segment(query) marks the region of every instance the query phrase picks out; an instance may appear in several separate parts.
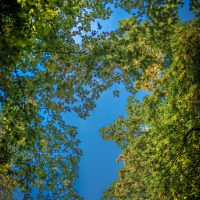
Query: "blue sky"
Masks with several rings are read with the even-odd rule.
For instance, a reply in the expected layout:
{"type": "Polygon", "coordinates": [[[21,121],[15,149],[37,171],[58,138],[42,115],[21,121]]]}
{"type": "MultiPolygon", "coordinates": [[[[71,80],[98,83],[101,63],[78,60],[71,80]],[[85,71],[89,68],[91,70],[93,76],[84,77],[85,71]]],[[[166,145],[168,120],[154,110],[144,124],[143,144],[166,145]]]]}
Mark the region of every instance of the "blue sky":
{"type": "MultiPolygon", "coordinates": [[[[70,116],[72,124],[78,127],[78,132],[81,143],[80,147],[81,147],[83,151],[83,155],[79,164],[79,177],[77,181],[76,188],[79,194],[86,200],[99,200],[101,196],[103,191],[117,178],[117,174],[119,169],[122,165],[116,163],[116,160],[120,153],[120,149],[112,142],[106,142],[100,137],[99,133],[99,129],[110,124],[121,115],[126,115],[125,108],[127,100],[128,94],[125,89],[122,85],[114,85],[114,86],[102,94],[100,99],[97,101],[97,105],[95,109],[91,112],[89,117],[85,120],[81,120],[75,116],[70,116]],[[113,90],[120,90],[120,97],[116,99],[113,95],[113,90]]],[[[103,31],[112,31],[118,28],[118,21],[127,17],[129,15],[120,9],[116,9],[109,20],[99,20],[103,31]]],[[[97,23],[96,22],[92,25],[92,29],[96,30],[97,23]]]]}
{"type": "Polygon", "coordinates": [[[81,141],[81,147],[83,150],[84,155],[81,159],[79,166],[79,176],[76,187],[80,195],[86,200],[95,200],[100,199],[102,193],[109,185],[113,180],[117,178],[117,172],[121,166],[116,164],[116,160],[120,152],[116,145],[112,142],[106,142],[100,137],[98,132],[100,128],[107,125],[111,123],[118,117],[121,115],[125,115],[125,108],[126,102],[128,95],[120,84],[119,86],[115,86],[115,90],[117,87],[121,92],[121,98],[114,98],[111,89],[110,89],[102,94],[100,99],[97,103],[97,107],[91,113],[90,117],[86,120],[81,120],[77,119],[78,125],[77,123],[78,128],[79,138],[81,141]]]}

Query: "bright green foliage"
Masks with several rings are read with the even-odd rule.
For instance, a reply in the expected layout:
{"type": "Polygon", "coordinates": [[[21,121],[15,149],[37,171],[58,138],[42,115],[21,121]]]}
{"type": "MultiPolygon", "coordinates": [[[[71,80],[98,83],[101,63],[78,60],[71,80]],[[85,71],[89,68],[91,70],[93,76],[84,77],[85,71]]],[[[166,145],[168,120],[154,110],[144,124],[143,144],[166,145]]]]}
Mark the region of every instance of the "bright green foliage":
{"type": "Polygon", "coordinates": [[[64,0],[10,0],[12,1],[2,0],[0,17],[1,25],[0,32],[1,36],[0,49],[1,47],[0,80],[0,175],[1,181],[11,187],[19,187],[24,192],[29,192],[32,187],[36,187],[39,190],[38,199],[44,199],[44,192],[49,191],[53,199],[80,199],[73,187],[77,174],[77,164],[81,155],[81,151],[78,147],[80,141],[76,139],[76,128],[67,124],[62,118],[62,114],[72,110],[78,113],[80,117],[85,118],[90,110],[95,107],[95,99],[99,98],[99,94],[110,85],[104,82],[96,82],[95,75],[91,69],[93,62],[91,58],[88,54],[88,50],[77,44],[76,40],[80,39],[87,44],[93,39],[91,32],[90,22],[98,18],[107,18],[111,12],[105,8],[107,1],[101,0],[66,1],[64,0]]]}
{"type": "MultiPolygon", "coordinates": [[[[129,98],[127,108],[128,118],[124,120],[121,116],[114,124],[102,129],[102,135],[105,140],[113,140],[122,148],[123,152],[117,161],[124,160],[124,166],[119,172],[119,178],[105,193],[103,199],[195,199],[199,199],[200,195],[200,171],[199,167],[200,142],[199,138],[200,124],[200,116],[199,112],[200,108],[200,69],[198,57],[200,47],[199,28],[199,24],[195,22],[191,22],[187,24],[178,25],[171,40],[170,47],[170,56],[168,53],[165,59],[170,59],[170,63],[162,70],[157,82],[156,87],[151,88],[151,94],[146,96],[141,103],[133,97],[129,98]]],[[[144,88],[149,84],[149,79],[145,78],[140,82],[140,86],[144,88]]]]}
{"type": "MultiPolygon", "coordinates": [[[[195,20],[184,23],[174,20],[170,27],[168,24],[171,18],[167,18],[162,28],[157,26],[154,20],[139,23],[137,19],[133,17],[125,20],[121,22],[118,36],[111,38],[106,42],[113,44],[117,47],[117,52],[108,51],[107,57],[111,59],[111,67],[119,73],[130,91],[134,94],[129,98],[127,108],[128,119],[120,117],[113,124],[101,129],[102,136],[106,140],[113,140],[123,150],[117,161],[123,161],[124,165],[119,171],[119,177],[103,194],[102,199],[119,199],[117,200],[148,199],[152,200],[159,199],[200,199],[200,161],[199,157],[200,153],[200,139],[199,135],[200,129],[200,66],[199,62],[200,36],[200,27],[198,16],[195,20]],[[134,93],[141,90],[145,90],[149,92],[142,102],[136,99],[134,93]]],[[[162,23],[159,18],[158,21],[162,23]]]]}
{"type": "Polygon", "coordinates": [[[79,50],[74,48],[74,40],[71,36],[81,35],[85,31],[90,31],[90,22],[95,20],[97,18],[107,18],[110,12],[104,8],[107,1],[102,0],[98,1],[85,0],[81,1],[77,0],[69,1],[59,0],[10,0],[9,2],[6,0],[1,0],[1,27],[0,31],[1,35],[1,48],[3,51],[1,55],[1,61],[3,61],[3,65],[9,63],[15,65],[16,59],[20,60],[20,54],[22,57],[25,52],[51,52],[55,54],[58,51],[63,53],[67,53],[75,51],[79,50]],[[77,28],[73,30],[74,26],[77,28]]]}

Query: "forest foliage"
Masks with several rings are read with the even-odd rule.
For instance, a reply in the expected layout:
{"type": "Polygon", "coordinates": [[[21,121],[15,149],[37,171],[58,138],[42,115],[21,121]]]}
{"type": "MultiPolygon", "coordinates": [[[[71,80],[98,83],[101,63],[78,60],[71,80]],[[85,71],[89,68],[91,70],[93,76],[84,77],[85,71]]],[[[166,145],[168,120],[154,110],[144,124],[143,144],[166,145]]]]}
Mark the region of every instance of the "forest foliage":
{"type": "Polygon", "coordinates": [[[190,9],[194,14],[194,19],[187,22],[181,22],[178,13],[179,7],[183,6],[184,2],[180,0],[158,0],[154,1],[128,0],[84,0],[80,1],[48,0],[13,0],[9,1],[1,0],[1,26],[0,105],[0,195],[2,190],[9,194],[16,188],[20,188],[28,199],[32,188],[38,188],[38,199],[52,198],[57,199],[82,199],[74,189],[74,185],[78,170],[77,164],[82,153],[78,146],[80,142],[76,137],[76,127],[69,125],[62,117],[62,113],[74,111],[82,118],[86,118],[91,110],[95,108],[95,100],[99,98],[100,94],[115,83],[123,83],[131,94],[128,100],[127,109],[128,118],[119,117],[113,124],[101,129],[102,137],[106,140],[112,140],[123,150],[117,161],[123,161],[124,165],[119,172],[119,177],[104,193],[101,199],[200,199],[200,158],[200,142],[199,138],[200,124],[200,68],[199,55],[200,51],[199,2],[195,0],[190,0],[190,9]],[[91,30],[91,22],[97,19],[108,19],[111,13],[110,3],[131,13],[132,16],[119,22],[119,29],[109,33],[96,30],[91,30]],[[135,98],[135,94],[142,90],[148,91],[148,95],[141,102],[135,98]],[[81,39],[81,43],[77,43],[77,38],[81,39]]]}
{"type": "Polygon", "coordinates": [[[10,0],[12,1],[0,0],[1,8],[1,27],[0,31],[1,35],[0,101],[1,110],[0,115],[0,182],[4,185],[8,185],[14,188],[18,187],[25,193],[26,199],[33,188],[37,188],[38,192],[38,199],[43,199],[49,190],[52,199],[79,199],[80,197],[74,189],[74,185],[78,169],[77,164],[82,153],[78,146],[80,142],[76,137],[77,134],[76,127],[72,126],[63,120],[62,114],[72,110],[78,113],[80,117],[85,118],[90,110],[94,108],[94,100],[99,97],[100,91],[105,90],[107,86],[104,84],[96,84],[93,73],[90,69],[90,58],[87,57],[88,52],[80,45],[76,43],[76,37],[81,37],[82,40],[86,42],[92,38],[90,23],[97,18],[106,19],[111,11],[105,8],[106,1],[94,1],[86,0],[82,1],[48,0],[10,0]]]}
{"type": "MultiPolygon", "coordinates": [[[[178,17],[177,6],[173,16],[166,15],[162,22],[159,18],[155,20],[151,18],[140,23],[135,17],[121,21],[119,29],[120,35],[109,41],[116,45],[124,54],[119,54],[115,58],[111,53],[110,57],[114,68],[119,65],[125,84],[128,83],[128,89],[137,92],[143,90],[148,92],[142,101],[137,100],[134,94],[129,97],[127,107],[128,118],[120,117],[112,124],[101,129],[102,137],[106,140],[113,140],[122,150],[122,154],[118,157],[117,162],[123,161],[123,166],[119,171],[119,177],[104,193],[102,199],[116,199],[120,200],[127,199],[199,199],[200,195],[200,157],[200,80],[200,62],[199,58],[200,50],[200,37],[199,16],[188,22],[181,22],[178,17]]],[[[158,5],[159,10],[165,9],[168,5],[158,5]]],[[[157,16],[161,16],[159,12],[157,16]]]]}

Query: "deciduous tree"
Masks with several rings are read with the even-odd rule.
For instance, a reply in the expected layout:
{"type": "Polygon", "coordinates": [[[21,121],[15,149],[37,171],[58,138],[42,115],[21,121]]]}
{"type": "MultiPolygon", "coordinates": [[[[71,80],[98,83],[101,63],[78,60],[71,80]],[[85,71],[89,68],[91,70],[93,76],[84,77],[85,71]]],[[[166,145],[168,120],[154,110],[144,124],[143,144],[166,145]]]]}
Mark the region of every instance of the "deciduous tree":
{"type": "MultiPolygon", "coordinates": [[[[107,42],[115,45],[117,48],[116,52],[108,51],[107,55],[111,60],[112,66],[117,69],[128,88],[134,94],[128,99],[127,112],[128,116],[125,120],[123,117],[118,118],[113,124],[101,129],[102,137],[106,140],[114,140],[122,150],[122,154],[118,158],[118,162],[123,161],[124,165],[119,171],[119,177],[103,194],[102,199],[194,199],[198,199],[200,196],[199,184],[200,178],[200,158],[199,160],[200,146],[199,134],[200,128],[200,118],[199,114],[200,106],[200,78],[200,69],[198,56],[200,47],[199,28],[199,21],[198,14],[195,19],[188,22],[180,22],[177,15],[172,19],[170,15],[166,15],[164,21],[160,20],[161,15],[154,20],[150,18],[146,21],[139,22],[136,18],[130,18],[121,22],[121,28],[118,36],[111,38],[107,42]],[[142,90],[147,91],[147,96],[141,101],[136,99],[134,93],[142,90]],[[124,53],[118,54],[119,51],[124,53]]],[[[156,1],[151,3],[159,3],[155,7],[160,10],[164,9],[163,12],[167,12],[169,4],[156,1]]],[[[154,14],[151,8],[144,9],[143,5],[144,12],[154,14]]],[[[178,3],[175,7],[174,13],[177,13],[178,3]]],[[[198,4],[193,2],[193,6],[198,4]]],[[[170,13],[173,13],[170,7],[170,13]]]]}

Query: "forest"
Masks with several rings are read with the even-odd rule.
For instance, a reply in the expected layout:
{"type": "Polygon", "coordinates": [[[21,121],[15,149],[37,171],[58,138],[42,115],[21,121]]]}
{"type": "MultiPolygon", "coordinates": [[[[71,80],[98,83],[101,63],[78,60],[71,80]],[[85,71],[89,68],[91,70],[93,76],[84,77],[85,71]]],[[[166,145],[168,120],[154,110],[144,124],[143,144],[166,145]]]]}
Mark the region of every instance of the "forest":
{"type": "MultiPolygon", "coordinates": [[[[32,190],[37,191],[37,200],[74,200],[83,199],[76,190],[74,186],[78,175],[78,164],[82,155],[76,126],[68,123],[63,117],[63,113],[75,112],[82,119],[87,119],[91,112],[96,106],[96,102],[102,93],[116,84],[123,84],[130,94],[126,107],[127,117],[121,116],[111,124],[100,129],[101,137],[106,141],[114,141],[122,151],[116,162],[124,164],[118,173],[118,177],[102,194],[101,200],[185,200],[200,200],[200,68],[200,2],[196,0],[189,0],[189,8],[193,15],[193,19],[185,22],[180,20],[179,9],[185,5],[185,0],[8,0],[0,0],[0,141],[0,200],[13,200],[13,192],[18,189],[24,193],[23,200],[32,200],[32,190]],[[104,32],[100,23],[95,30],[91,24],[100,20],[108,20],[112,13],[111,5],[129,13],[129,17],[120,21],[117,30],[104,32]],[[141,91],[145,91],[147,95],[141,100],[137,100],[136,95],[141,91]]],[[[119,96],[119,92],[115,90],[112,94],[119,96]]]]}

